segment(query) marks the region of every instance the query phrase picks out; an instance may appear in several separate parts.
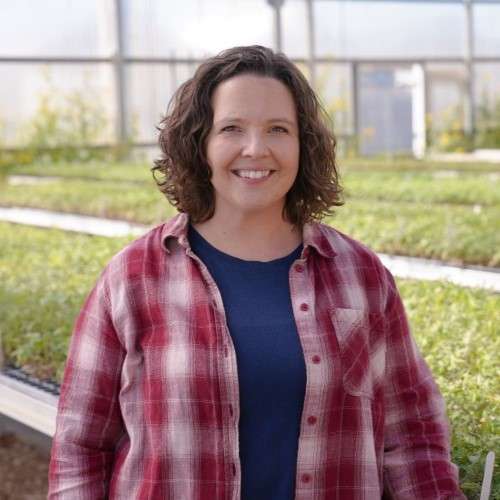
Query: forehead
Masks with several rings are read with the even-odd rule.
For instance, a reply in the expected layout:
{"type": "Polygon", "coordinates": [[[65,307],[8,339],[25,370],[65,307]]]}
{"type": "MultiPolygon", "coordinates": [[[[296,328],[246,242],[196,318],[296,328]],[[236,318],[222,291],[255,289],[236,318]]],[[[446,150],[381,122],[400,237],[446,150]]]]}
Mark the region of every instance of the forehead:
{"type": "Polygon", "coordinates": [[[223,81],[216,88],[212,96],[211,102],[215,117],[219,118],[223,115],[231,115],[246,114],[259,116],[282,115],[291,120],[296,120],[296,107],[292,93],[282,82],[275,78],[249,74],[244,74],[233,77],[223,81]]]}

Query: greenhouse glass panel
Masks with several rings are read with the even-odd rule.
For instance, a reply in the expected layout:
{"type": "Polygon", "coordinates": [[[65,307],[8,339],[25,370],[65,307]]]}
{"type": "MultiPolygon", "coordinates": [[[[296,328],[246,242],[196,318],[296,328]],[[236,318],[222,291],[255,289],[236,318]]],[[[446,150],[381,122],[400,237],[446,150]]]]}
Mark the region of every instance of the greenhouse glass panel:
{"type": "Polygon", "coordinates": [[[115,139],[114,118],[116,111],[116,104],[113,80],[113,68],[107,63],[87,64],[52,64],[48,65],[38,64],[19,64],[3,63],[2,68],[2,91],[0,95],[0,138],[7,145],[25,144],[35,118],[43,121],[51,110],[55,110],[64,123],[78,123],[83,113],[94,122],[106,122],[99,127],[97,142],[109,142],[115,139]],[[46,111],[40,112],[43,107],[46,111]]]}
{"type": "Polygon", "coordinates": [[[476,128],[478,132],[477,141],[478,147],[485,148],[497,148],[498,141],[500,140],[500,63],[495,64],[475,64],[474,67],[475,80],[476,128]]]}
{"type": "Polygon", "coordinates": [[[35,55],[41,57],[45,56],[74,57],[109,56],[114,50],[114,34],[113,3],[107,0],[54,0],[46,1],[18,0],[14,1],[2,0],[0,4],[1,19],[0,40],[0,55],[12,57],[31,56],[35,55]]]}
{"type": "Polygon", "coordinates": [[[167,110],[168,104],[173,94],[180,84],[192,76],[196,68],[196,64],[175,63],[177,64],[132,64],[128,66],[126,74],[127,88],[128,93],[127,114],[129,118],[128,128],[134,131],[134,140],[140,142],[155,142],[157,138],[157,132],[156,127],[167,110]]]}
{"type": "Polygon", "coordinates": [[[338,134],[351,134],[354,132],[353,127],[352,102],[352,73],[348,64],[325,64],[321,63],[316,65],[316,90],[320,97],[322,105],[333,121],[334,131],[338,134]]]}
{"type": "Polygon", "coordinates": [[[429,125],[435,130],[443,130],[452,128],[457,129],[463,129],[464,125],[464,100],[467,90],[467,76],[465,64],[427,64],[427,74],[429,87],[428,98],[429,125]]]}
{"type": "Polygon", "coordinates": [[[198,58],[216,53],[231,46],[257,44],[273,46],[273,10],[265,0],[219,0],[215,2],[208,0],[185,0],[181,2],[173,2],[124,0],[125,52],[129,56],[198,58]]]}
{"type": "Polygon", "coordinates": [[[409,154],[412,150],[412,72],[410,66],[402,66],[376,65],[366,64],[359,67],[358,89],[359,101],[358,116],[360,131],[359,144],[361,154],[371,155],[384,153],[388,151],[399,154],[409,154]]]}
{"type": "Polygon", "coordinates": [[[282,49],[289,57],[296,58],[308,58],[308,42],[306,1],[302,0],[286,0],[281,10],[282,34],[282,49]]]}
{"type": "Polygon", "coordinates": [[[477,102],[481,102],[482,99],[488,99],[492,105],[495,101],[500,103],[500,62],[498,63],[477,63],[474,65],[475,83],[475,98],[477,102]]]}
{"type": "Polygon", "coordinates": [[[316,55],[322,57],[349,57],[366,59],[372,57],[409,57],[462,56],[465,42],[465,18],[463,5],[451,3],[440,4],[411,2],[413,3],[358,1],[360,2],[319,0],[314,3],[316,34],[316,55]]]}
{"type": "Polygon", "coordinates": [[[474,20],[475,46],[475,56],[481,56],[500,57],[500,4],[475,4],[473,11],[474,20]]]}

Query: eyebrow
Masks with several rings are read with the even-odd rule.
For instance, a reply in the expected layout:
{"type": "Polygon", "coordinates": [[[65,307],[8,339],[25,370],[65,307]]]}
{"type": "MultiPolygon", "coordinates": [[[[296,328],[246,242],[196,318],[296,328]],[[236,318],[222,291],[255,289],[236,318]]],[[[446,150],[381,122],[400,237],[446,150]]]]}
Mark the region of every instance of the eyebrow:
{"type": "MultiPolygon", "coordinates": [[[[214,121],[214,125],[219,125],[223,123],[227,123],[231,122],[236,123],[241,123],[245,122],[245,120],[235,117],[226,117],[228,118],[223,118],[215,122],[214,121]]],[[[292,127],[298,125],[286,118],[282,118],[280,117],[278,118],[272,118],[268,120],[267,119],[267,123],[272,123],[277,122],[286,123],[292,127]]]]}

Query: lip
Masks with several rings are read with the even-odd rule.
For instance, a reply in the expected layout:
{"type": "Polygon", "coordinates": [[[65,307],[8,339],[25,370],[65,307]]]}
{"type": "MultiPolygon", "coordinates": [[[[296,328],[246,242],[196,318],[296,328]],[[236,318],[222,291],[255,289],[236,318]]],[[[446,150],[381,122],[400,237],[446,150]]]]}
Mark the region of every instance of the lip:
{"type": "Polygon", "coordinates": [[[270,178],[275,172],[275,170],[269,169],[234,169],[236,170],[231,170],[231,172],[237,179],[246,183],[247,184],[259,184],[264,182],[270,178]],[[237,170],[241,171],[242,170],[248,170],[257,171],[255,172],[270,170],[270,174],[268,176],[261,178],[246,178],[238,176],[236,173],[237,170]]]}

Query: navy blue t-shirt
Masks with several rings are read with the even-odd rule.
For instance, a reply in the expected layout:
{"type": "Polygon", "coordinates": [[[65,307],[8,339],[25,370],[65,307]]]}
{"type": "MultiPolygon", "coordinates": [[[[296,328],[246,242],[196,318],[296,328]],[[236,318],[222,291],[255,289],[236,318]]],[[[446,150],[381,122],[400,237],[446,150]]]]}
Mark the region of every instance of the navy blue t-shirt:
{"type": "Polygon", "coordinates": [[[241,500],[292,500],[295,496],[295,479],[298,441],[306,381],[306,370],[303,354],[294,319],[289,290],[289,270],[293,262],[301,256],[302,244],[289,255],[269,262],[246,261],[221,252],[207,242],[191,225],[187,236],[193,251],[205,264],[221,292],[229,330],[235,347],[238,370],[240,398],[240,420],[239,425],[241,469],[242,475],[241,500]]]}

